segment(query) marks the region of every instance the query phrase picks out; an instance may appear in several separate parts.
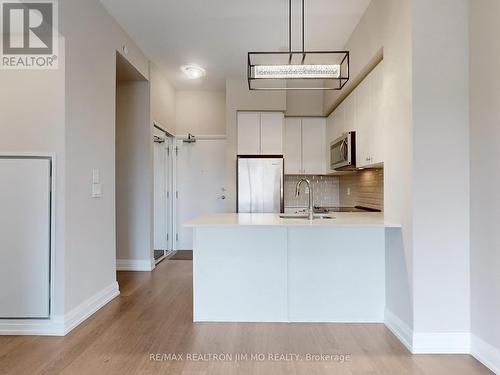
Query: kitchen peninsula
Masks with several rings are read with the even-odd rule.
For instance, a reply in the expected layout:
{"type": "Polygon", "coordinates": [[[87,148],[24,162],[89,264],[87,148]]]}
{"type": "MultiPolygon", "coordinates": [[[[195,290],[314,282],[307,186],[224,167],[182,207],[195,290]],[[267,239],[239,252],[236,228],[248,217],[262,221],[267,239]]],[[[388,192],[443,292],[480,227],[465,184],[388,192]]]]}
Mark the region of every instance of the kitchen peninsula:
{"type": "Polygon", "coordinates": [[[194,240],[193,267],[194,321],[269,322],[383,322],[385,303],[385,228],[395,226],[386,224],[382,213],[335,213],[332,218],[318,218],[311,220],[290,215],[270,214],[240,214],[206,214],[185,224],[193,229],[194,240]]]}

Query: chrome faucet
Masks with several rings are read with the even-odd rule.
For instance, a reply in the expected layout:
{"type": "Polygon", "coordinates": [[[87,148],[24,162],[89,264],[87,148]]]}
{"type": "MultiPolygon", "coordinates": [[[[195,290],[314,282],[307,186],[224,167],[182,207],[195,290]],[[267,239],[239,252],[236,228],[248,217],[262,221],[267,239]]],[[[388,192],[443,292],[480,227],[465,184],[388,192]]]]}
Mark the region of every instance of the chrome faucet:
{"type": "Polygon", "coordinates": [[[303,181],[307,184],[309,195],[309,204],[308,211],[309,219],[312,220],[314,216],[313,195],[313,190],[311,184],[311,183],[308,179],[304,178],[302,178],[296,185],[296,196],[297,198],[300,194],[300,187],[303,181]]]}

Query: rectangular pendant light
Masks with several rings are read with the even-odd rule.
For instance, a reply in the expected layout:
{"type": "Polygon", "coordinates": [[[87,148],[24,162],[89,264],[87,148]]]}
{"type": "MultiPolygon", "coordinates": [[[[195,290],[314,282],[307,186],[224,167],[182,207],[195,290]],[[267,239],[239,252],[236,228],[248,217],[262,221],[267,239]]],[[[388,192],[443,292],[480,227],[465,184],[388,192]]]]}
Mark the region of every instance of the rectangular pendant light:
{"type": "Polygon", "coordinates": [[[292,0],[289,0],[289,50],[277,52],[248,52],[247,72],[248,86],[250,90],[341,90],[349,79],[349,51],[305,51],[305,19],[304,15],[305,11],[304,0],[302,0],[302,51],[292,51],[292,0]]]}
{"type": "Polygon", "coordinates": [[[297,52],[248,52],[248,68],[247,72],[248,84],[250,90],[341,90],[349,79],[349,51],[299,51],[297,52]]]}
{"type": "Polygon", "coordinates": [[[256,65],[254,68],[254,78],[257,79],[335,79],[340,77],[340,65],[320,65],[316,64],[314,65],[256,65]]]}

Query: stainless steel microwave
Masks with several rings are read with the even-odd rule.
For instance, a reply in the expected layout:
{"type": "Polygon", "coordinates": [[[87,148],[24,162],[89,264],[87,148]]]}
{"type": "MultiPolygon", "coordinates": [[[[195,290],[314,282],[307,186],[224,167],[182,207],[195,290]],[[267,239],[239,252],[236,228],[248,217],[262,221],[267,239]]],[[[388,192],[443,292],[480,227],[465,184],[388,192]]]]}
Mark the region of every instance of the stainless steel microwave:
{"type": "Polygon", "coordinates": [[[347,170],[351,170],[356,168],[356,140],[355,131],[345,133],[339,138],[330,143],[330,169],[340,171],[347,170]]]}

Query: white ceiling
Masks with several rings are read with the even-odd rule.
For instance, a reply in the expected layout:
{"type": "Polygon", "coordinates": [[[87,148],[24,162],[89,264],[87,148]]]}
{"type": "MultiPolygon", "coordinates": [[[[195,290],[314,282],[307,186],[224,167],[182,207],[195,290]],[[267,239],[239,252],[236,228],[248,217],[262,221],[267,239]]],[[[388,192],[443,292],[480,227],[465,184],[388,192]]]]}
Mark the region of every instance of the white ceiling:
{"type": "MultiPolygon", "coordinates": [[[[110,0],[101,0],[106,8],[144,52],[163,72],[177,89],[224,89],[226,77],[246,75],[246,60],[248,51],[272,51],[288,49],[288,0],[110,0]],[[207,69],[207,76],[198,82],[188,81],[180,71],[180,66],[189,63],[197,64],[207,69]]],[[[306,50],[329,50],[342,49],[371,0],[306,0],[305,22],[306,50]]],[[[294,49],[300,49],[300,0],[292,0],[294,13],[294,49]]]]}

